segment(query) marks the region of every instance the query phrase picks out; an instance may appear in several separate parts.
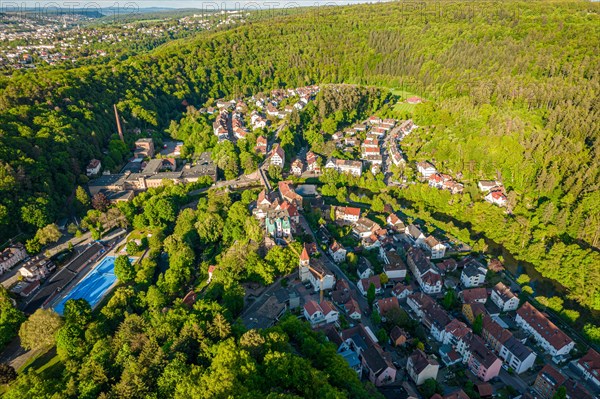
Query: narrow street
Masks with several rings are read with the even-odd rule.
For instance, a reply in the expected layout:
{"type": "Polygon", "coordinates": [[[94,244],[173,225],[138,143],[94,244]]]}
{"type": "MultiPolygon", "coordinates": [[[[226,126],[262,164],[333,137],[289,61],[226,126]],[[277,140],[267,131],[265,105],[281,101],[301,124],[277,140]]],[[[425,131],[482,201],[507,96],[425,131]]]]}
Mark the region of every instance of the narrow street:
{"type": "MultiPolygon", "coordinates": [[[[354,291],[352,296],[358,303],[361,309],[363,315],[361,321],[363,325],[368,326],[375,334],[377,330],[374,326],[370,318],[366,315],[371,313],[369,308],[367,299],[363,296],[361,294],[358,288],[354,282],[348,278],[338,265],[332,260],[326,252],[325,252],[317,245],[318,250],[321,254],[320,261],[321,259],[326,267],[333,272],[337,279],[341,278],[347,282],[352,291],[354,291]]],[[[315,235],[305,218],[304,215],[300,214],[300,224],[305,231],[312,236],[314,241],[317,242],[315,235]]]]}

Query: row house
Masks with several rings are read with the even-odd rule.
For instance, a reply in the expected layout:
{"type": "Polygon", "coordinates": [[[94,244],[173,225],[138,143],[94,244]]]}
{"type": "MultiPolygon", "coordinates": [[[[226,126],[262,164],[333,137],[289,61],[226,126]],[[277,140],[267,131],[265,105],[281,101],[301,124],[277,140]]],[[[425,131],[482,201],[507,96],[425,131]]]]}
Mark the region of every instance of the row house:
{"type": "Polygon", "coordinates": [[[304,306],[303,311],[304,316],[310,323],[312,327],[318,326],[320,325],[334,323],[339,320],[339,312],[337,311],[332,303],[328,301],[324,301],[320,304],[313,300],[309,300],[304,306]]]}
{"type": "Polygon", "coordinates": [[[335,285],[335,277],[318,259],[310,258],[307,251],[306,247],[304,247],[299,260],[299,277],[302,282],[310,282],[315,292],[322,290],[331,290],[335,285]]]}
{"type": "Polygon", "coordinates": [[[422,351],[417,349],[409,356],[407,361],[406,370],[413,381],[417,386],[421,385],[426,381],[430,379],[436,380],[439,370],[439,363],[433,358],[427,355],[422,351]]]}
{"type": "Polygon", "coordinates": [[[232,114],[232,129],[236,138],[239,139],[245,139],[246,135],[249,133],[248,131],[244,126],[243,118],[241,113],[237,112],[236,112],[232,114]]]}
{"type": "Polygon", "coordinates": [[[490,298],[494,303],[502,312],[506,312],[516,310],[519,304],[519,298],[506,285],[499,281],[492,290],[490,298]]]}
{"type": "Polygon", "coordinates": [[[538,394],[540,399],[553,399],[558,389],[568,380],[560,372],[553,367],[547,364],[542,369],[538,374],[532,388],[538,394]]]}
{"type": "Polygon", "coordinates": [[[517,312],[515,322],[528,333],[532,335],[538,344],[548,353],[554,357],[567,356],[575,345],[574,341],[561,330],[544,315],[536,309],[529,302],[525,302],[517,312]]]}
{"type": "Polygon", "coordinates": [[[392,143],[389,147],[389,154],[390,158],[395,166],[401,166],[406,164],[406,161],[402,152],[397,145],[396,145],[392,143]]]}
{"type": "Polygon", "coordinates": [[[407,258],[407,262],[411,271],[424,292],[430,294],[440,293],[442,289],[442,279],[439,273],[435,267],[425,255],[420,248],[412,248],[408,250],[407,258]]]}
{"type": "Polygon", "coordinates": [[[362,132],[366,132],[367,128],[367,125],[365,124],[357,124],[353,126],[353,129],[358,133],[362,132]]]}
{"type": "Polygon", "coordinates": [[[359,177],[362,175],[362,161],[342,160],[344,159],[329,158],[326,163],[325,168],[335,170],[339,173],[351,174],[351,175],[359,177]]]}
{"type": "Polygon", "coordinates": [[[501,370],[502,362],[492,351],[487,348],[482,338],[476,335],[471,335],[471,339],[469,343],[469,356],[467,362],[468,367],[471,372],[484,382],[486,382],[498,376],[501,370]]]}
{"type": "Polygon", "coordinates": [[[382,119],[380,117],[376,116],[371,116],[367,119],[367,123],[371,125],[371,126],[378,125],[382,123],[382,119]]]}
{"type": "Polygon", "coordinates": [[[424,326],[429,329],[430,334],[439,342],[443,342],[445,333],[445,330],[447,326],[452,320],[448,314],[444,309],[439,306],[437,302],[435,302],[429,306],[428,306],[423,309],[423,317],[421,321],[424,326]]]}
{"type": "Polygon", "coordinates": [[[536,358],[536,354],[519,340],[513,336],[511,332],[501,326],[488,315],[484,315],[483,319],[482,336],[490,348],[505,362],[507,366],[513,369],[517,374],[521,374],[534,366],[536,358]]]}
{"type": "Polygon", "coordinates": [[[288,212],[281,210],[269,210],[265,219],[265,227],[268,235],[274,238],[288,239],[292,237],[292,223],[290,218],[288,212]]]}
{"type": "Polygon", "coordinates": [[[9,270],[18,263],[27,257],[27,253],[23,244],[19,243],[7,248],[0,253],[0,274],[2,274],[9,270]]]}
{"type": "Polygon", "coordinates": [[[426,294],[421,292],[409,294],[407,298],[407,304],[420,320],[423,318],[425,309],[433,305],[435,302],[433,298],[426,294]]]}
{"type": "Polygon", "coordinates": [[[431,163],[424,161],[417,163],[417,170],[425,179],[429,179],[429,177],[438,172],[437,171],[437,170],[431,163]]]}

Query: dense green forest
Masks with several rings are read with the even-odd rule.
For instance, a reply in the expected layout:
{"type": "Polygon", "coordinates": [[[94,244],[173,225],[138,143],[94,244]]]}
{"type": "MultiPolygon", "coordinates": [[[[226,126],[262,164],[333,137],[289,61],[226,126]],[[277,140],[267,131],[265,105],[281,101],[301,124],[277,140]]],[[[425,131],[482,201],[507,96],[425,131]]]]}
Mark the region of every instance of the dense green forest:
{"type": "MultiPolygon", "coordinates": [[[[130,60],[64,71],[19,72],[0,81],[0,239],[6,239],[19,230],[31,233],[61,214],[77,183],[85,181],[80,172],[90,158],[98,157],[110,165],[118,165],[128,151],[113,140],[106,155],[102,153],[114,131],[111,104],[117,103],[129,132],[136,127],[161,131],[184,112],[183,100],[198,106],[217,97],[247,94],[276,87],[292,87],[315,83],[342,82],[403,88],[430,100],[417,108],[416,123],[429,128],[415,139],[410,151],[411,159],[431,159],[443,170],[463,173],[466,179],[501,178],[516,205],[512,235],[524,234],[523,246],[536,245],[536,253],[546,253],[535,267],[539,267],[562,248],[580,248],[596,269],[600,235],[599,120],[600,64],[598,54],[600,31],[598,3],[580,2],[512,2],[493,4],[480,11],[470,3],[423,3],[420,10],[411,9],[402,3],[309,9],[293,15],[253,22],[237,28],[170,43],[130,60]]],[[[586,307],[600,308],[596,281],[588,277],[564,283],[586,307]]],[[[564,272],[547,271],[546,276],[559,279],[564,272]]]]}

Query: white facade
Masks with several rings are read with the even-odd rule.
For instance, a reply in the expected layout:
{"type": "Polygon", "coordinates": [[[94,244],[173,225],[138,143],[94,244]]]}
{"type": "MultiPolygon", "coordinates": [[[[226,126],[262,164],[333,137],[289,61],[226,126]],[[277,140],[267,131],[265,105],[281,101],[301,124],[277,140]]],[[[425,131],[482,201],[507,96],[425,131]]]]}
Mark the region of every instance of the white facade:
{"type": "Polygon", "coordinates": [[[481,285],[485,282],[486,272],[487,274],[487,269],[481,267],[477,268],[473,266],[468,266],[461,272],[461,282],[464,287],[468,288],[477,287],[481,285]]]}

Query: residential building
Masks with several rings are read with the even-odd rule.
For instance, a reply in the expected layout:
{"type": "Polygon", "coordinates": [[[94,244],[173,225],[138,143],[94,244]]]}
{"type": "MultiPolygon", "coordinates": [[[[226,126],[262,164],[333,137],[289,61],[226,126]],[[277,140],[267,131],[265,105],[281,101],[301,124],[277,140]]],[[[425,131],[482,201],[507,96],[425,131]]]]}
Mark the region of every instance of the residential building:
{"type": "Polygon", "coordinates": [[[407,258],[407,262],[411,271],[424,292],[430,294],[440,293],[442,288],[442,280],[440,274],[432,263],[426,258],[424,252],[419,248],[412,248],[408,250],[407,258]]]}
{"type": "Polygon", "coordinates": [[[306,158],[307,170],[312,172],[315,173],[320,173],[321,171],[319,164],[319,158],[314,152],[310,151],[306,154],[306,158]]]}
{"type": "Polygon", "coordinates": [[[425,240],[425,236],[418,227],[413,224],[411,224],[405,228],[405,233],[408,237],[412,239],[414,245],[418,246],[422,246],[425,240]]]}
{"type": "Polygon", "coordinates": [[[22,267],[19,270],[19,272],[24,279],[30,282],[40,280],[49,276],[51,272],[55,270],[56,267],[53,262],[44,255],[38,255],[24,263],[22,267]]]}
{"type": "Polygon", "coordinates": [[[367,294],[369,287],[373,284],[375,288],[375,293],[377,294],[381,294],[382,292],[381,284],[379,275],[375,275],[368,278],[364,278],[359,281],[357,285],[358,285],[359,290],[363,296],[367,296],[367,294]]]}
{"type": "Polygon", "coordinates": [[[430,236],[426,238],[423,242],[423,247],[431,253],[431,259],[440,259],[445,256],[446,246],[440,242],[434,237],[430,235],[430,236]]]}
{"type": "Polygon", "coordinates": [[[313,327],[318,325],[325,324],[333,323],[338,322],[339,314],[332,303],[328,301],[324,301],[320,304],[313,300],[309,300],[304,306],[303,311],[305,318],[310,322],[313,327]]]}
{"type": "Polygon", "coordinates": [[[304,170],[304,166],[303,162],[299,159],[297,159],[293,161],[291,165],[291,171],[293,175],[298,176],[302,175],[302,174],[304,170]]]}
{"type": "Polygon", "coordinates": [[[479,264],[478,266],[472,263],[463,269],[461,276],[461,281],[462,285],[466,288],[476,287],[484,284],[487,270],[483,265],[479,264]]]}
{"type": "Polygon", "coordinates": [[[394,230],[404,232],[405,228],[405,226],[402,220],[396,215],[392,213],[390,214],[389,214],[386,220],[387,224],[394,230]]]}
{"type": "Polygon", "coordinates": [[[266,156],[268,149],[268,142],[265,136],[259,136],[256,141],[256,143],[255,150],[261,154],[266,156]]]}
{"type": "Polygon", "coordinates": [[[519,299],[506,285],[499,281],[492,290],[490,298],[498,307],[501,311],[505,312],[512,311],[517,309],[519,304],[519,299]]]}
{"type": "Polygon", "coordinates": [[[383,269],[385,273],[390,280],[394,281],[405,280],[407,272],[407,267],[401,257],[396,251],[392,249],[393,250],[383,250],[379,252],[383,255],[382,257],[385,263],[383,269]]]}
{"type": "Polygon", "coordinates": [[[422,385],[427,379],[437,379],[437,375],[439,370],[439,363],[434,359],[427,356],[422,350],[415,350],[408,358],[406,368],[409,375],[416,385],[422,385]]]}
{"type": "Polygon", "coordinates": [[[278,186],[279,192],[282,199],[289,202],[293,204],[297,207],[302,206],[302,197],[298,194],[296,192],[291,181],[279,181],[278,186]]]}
{"type": "Polygon", "coordinates": [[[27,253],[24,246],[22,244],[18,243],[7,248],[0,253],[0,274],[2,274],[9,270],[18,263],[27,257],[27,253]]]}
{"type": "Polygon", "coordinates": [[[329,158],[326,163],[325,168],[328,169],[333,169],[340,173],[344,173],[351,174],[355,176],[361,176],[362,172],[362,161],[342,160],[344,159],[329,158]]]}
{"type": "Polygon", "coordinates": [[[392,294],[396,296],[399,299],[404,299],[408,297],[409,295],[413,293],[412,288],[408,285],[403,284],[401,283],[397,283],[392,290],[392,294]]]}
{"type": "Polygon", "coordinates": [[[371,236],[375,232],[380,229],[380,226],[375,222],[365,217],[361,217],[353,224],[352,228],[352,232],[359,238],[367,238],[371,236]]]}
{"type": "Polygon", "coordinates": [[[398,300],[395,296],[391,296],[393,297],[384,298],[376,301],[375,306],[383,321],[385,322],[386,320],[385,316],[390,310],[395,309],[400,310],[400,306],[398,300]]]}
{"type": "Polygon", "coordinates": [[[373,275],[375,273],[374,272],[371,266],[370,262],[363,257],[360,257],[358,262],[357,265],[357,272],[359,279],[366,279],[373,275]]]}
{"type": "Polygon", "coordinates": [[[399,346],[403,346],[405,344],[409,337],[408,333],[404,330],[398,326],[395,326],[390,332],[390,339],[393,345],[397,347],[399,346]]]}
{"type": "Polygon", "coordinates": [[[581,371],[585,379],[590,381],[598,387],[600,387],[600,354],[596,351],[594,349],[590,348],[586,354],[582,358],[578,360],[577,364],[577,368],[581,371]]]}
{"type": "Polygon", "coordinates": [[[467,362],[468,367],[471,372],[483,381],[486,382],[497,376],[500,372],[502,364],[501,360],[488,349],[482,339],[476,335],[471,335],[471,339],[469,343],[469,351],[470,355],[467,362]]]}
{"type": "Polygon", "coordinates": [[[496,189],[491,191],[485,196],[485,200],[490,203],[503,207],[507,205],[507,198],[502,189],[496,189]]]}
{"type": "Polygon", "coordinates": [[[285,163],[285,153],[281,146],[277,143],[274,147],[271,152],[270,159],[270,165],[274,165],[283,168],[283,167],[285,163]]]}
{"type": "Polygon", "coordinates": [[[92,159],[88,165],[86,169],[86,175],[89,177],[95,176],[99,174],[101,169],[101,161],[97,159],[92,159]]]}
{"type": "Polygon", "coordinates": [[[419,293],[409,294],[407,298],[407,304],[416,315],[421,320],[424,316],[425,309],[431,306],[434,306],[435,302],[430,296],[421,292],[417,292],[419,293]]]}
{"type": "Polygon", "coordinates": [[[560,372],[550,365],[546,364],[538,374],[533,385],[533,390],[538,394],[540,399],[552,399],[559,387],[563,385],[567,379],[560,372]]]}
{"type": "Polygon", "coordinates": [[[476,302],[473,303],[465,303],[462,307],[462,312],[463,314],[470,324],[472,324],[477,316],[487,314],[486,308],[483,304],[476,302]]]}
{"type": "Polygon", "coordinates": [[[343,305],[346,312],[349,317],[355,320],[361,320],[362,316],[362,312],[358,303],[355,299],[351,299],[343,305]]]}
{"type": "Polygon", "coordinates": [[[463,303],[471,303],[478,302],[484,304],[487,300],[487,289],[482,287],[477,288],[465,289],[459,293],[459,297],[463,303]]]}
{"type": "Polygon", "coordinates": [[[361,212],[360,208],[350,207],[335,207],[335,215],[337,220],[341,220],[353,223],[358,221],[360,217],[361,212]]]}
{"type": "Polygon", "coordinates": [[[486,180],[482,180],[478,182],[478,186],[480,190],[481,191],[485,193],[497,187],[502,186],[501,182],[486,180]]]}
{"type": "Polygon", "coordinates": [[[528,302],[525,302],[517,312],[515,322],[528,333],[532,335],[538,344],[548,353],[554,357],[565,356],[573,349],[575,344],[573,340],[569,337],[544,315],[536,309],[528,302]]]}
{"type": "Polygon", "coordinates": [[[339,244],[335,239],[332,244],[329,246],[328,251],[331,256],[336,263],[341,263],[345,261],[347,252],[345,248],[339,244]]]}
{"type": "Polygon", "coordinates": [[[509,367],[519,375],[534,366],[536,357],[534,352],[513,336],[511,332],[501,326],[489,316],[484,313],[483,318],[482,337],[488,345],[505,363],[509,367]]]}
{"type": "Polygon", "coordinates": [[[432,175],[438,172],[437,171],[436,169],[431,163],[424,161],[425,162],[421,162],[417,163],[417,170],[423,177],[427,179],[432,175]]]}

